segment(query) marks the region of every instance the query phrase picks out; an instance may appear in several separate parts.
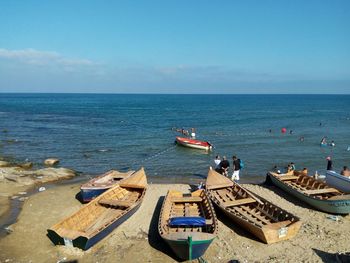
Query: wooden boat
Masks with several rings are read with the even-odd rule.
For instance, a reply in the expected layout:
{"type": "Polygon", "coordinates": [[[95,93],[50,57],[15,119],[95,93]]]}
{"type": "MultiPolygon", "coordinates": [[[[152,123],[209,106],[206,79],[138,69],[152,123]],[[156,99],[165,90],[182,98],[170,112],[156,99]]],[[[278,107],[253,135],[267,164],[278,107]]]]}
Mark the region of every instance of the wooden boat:
{"type": "Polygon", "coordinates": [[[250,192],[235,182],[211,169],[209,169],[206,185],[206,190],[208,195],[215,206],[233,221],[246,230],[250,232],[262,241],[268,244],[273,243],[292,238],[297,234],[301,226],[301,222],[299,218],[268,201],[250,192]]]}
{"type": "Polygon", "coordinates": [[[292,195],[298,198],[319,210],[329,213],[338,214],[350,214],[350,194],[347,195],[343,192],[335,188],[330,187],[325,183],[310,176],[300,171],[292,171],[288,174],[279,174],[272,172],[268,172],[267,176],[267,180],[271,180],[271,182],[280,188],[292,195]]]}
{"type": "Polygon", "coordinates": [[[86,250],[105,237],[117,227],[135,213],[140,206],[144,198],[147,187],[147,182],[146,175],[143,168],[94,199],[89,203],[85,205],[79,210],[70,216],[48,229],[48,236],[55,245],[64,245],[77,247],[86,250]]]}
{"type": "Polygon", "coordinates": [[[136,171],[129,171],[124,173],[118,171],[112,170],[92,179],[80,187],[80,191],[83,202],[88,202],[112,187],[113,186],[118,182],[126,178],[135,172],[136,171]]]}
{"type": "Polygon", "coordinates": [[[178,257],[184,260],[190,260],[198,258],[203,255],[217,234],[217,230],[218,222],[212,205],[204,190],[198,190],[190,194],[184,194],[178,191],[170,190],[167,194],[163,203],[159,219],[158,230],[160,235],[178,257]]]}
{"type": "Polygon", "coordinates": [[[327,184],[336,188],[346,193],[350,193],[350,177],[344,176],[334,171],[327,171],[326,174],[326,182],[327,184]]]}
{"type": "Polygon", "coordinates": [[[192,148],[197,149],[206,150],[210,150],[212,149],[212,145],[209,142],[192,139],[188,138],[180,137],[176,137],[176,142],[181,145],[183,146],[192,148]]]}

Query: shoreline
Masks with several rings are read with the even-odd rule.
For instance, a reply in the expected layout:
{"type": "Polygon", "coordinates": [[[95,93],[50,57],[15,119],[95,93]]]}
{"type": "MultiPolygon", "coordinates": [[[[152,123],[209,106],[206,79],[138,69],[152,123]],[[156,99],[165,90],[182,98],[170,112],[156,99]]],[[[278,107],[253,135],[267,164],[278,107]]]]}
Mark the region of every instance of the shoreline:
{"type": "MultiPolygon", "coordinates": [[[[46,235],[46,229],[79,209],[82,205],[75,197],[79,191],[80,183],[71,185],[64,184],[33,195],[24,201],[23,208],[16,223],[11,226],[14,231],[0,240],[0,250],[5,252],[0,255],[0,262],[52,262],[74,260],[85,262],[112,262],[116,259],[125,262],[176,262],[176,258],[169,248],[158,235],[157,229],[158,219],[163,197],[169,189],[177,189],[185,192],[190,191],[191,186],[187,184],[149,184],[145,199],[136,213],[104,239],[87,251],[61,246],[54,246],[46,235]]],[[[347,252],[350,220],[350,216],[341,216],[339,221],[333,221],[327,218],[328,214],[314,210],[295,199],[281,193],[279,189],[271,186],[243,184],[246,188],[301,218],[302,226],[298,234],[292,239],[268,245],[259,241],[246,231],[228,220],[224,215],[218,213],[219,225],[219,234],[202,258],[210,262],[227,262],[231,260],[238,260],[242,262],[313,262],[334,261],[335,253],[342,252],[347,252]]]]}

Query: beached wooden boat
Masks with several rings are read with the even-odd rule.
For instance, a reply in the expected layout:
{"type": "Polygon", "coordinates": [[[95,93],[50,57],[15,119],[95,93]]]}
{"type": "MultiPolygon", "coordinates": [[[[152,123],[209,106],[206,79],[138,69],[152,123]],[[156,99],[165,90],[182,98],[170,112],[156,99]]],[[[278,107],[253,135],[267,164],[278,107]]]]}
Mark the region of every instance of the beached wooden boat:
{"type": "Polygon", "coordinates": [[[327,171],[326,174],[326,182],[327,184],[336,188],[346,193],[350,193],[350,177],[344,176],[334,171],[327,171]]]}
{"type": "Polygon", "coordinates": [[[217,208],[221,211],[233,221],[246,230],[250,232],[262,241],[268,244],[273,243],[292,238],[297,234],[301,226],[301,222],[299,218],[268,201],[252,193],[233,181],[211,169],[209,169],[206,185],[206,190],[211,200],[217,208]]]}
{"type": "Polygon", "coordinates": [[[79,210],[70,216],[48,229],[48,236],[55,245],[64,245],[77,247],[86,250],[105,237],[117,227],[135,213],[140,206],[144,198],[147,187],[147,182],[146,175],[143,168],[138,171],[91,201],[91,202],[85,205],[79,210]]]}
{"type": "Polygon", "coordinates": [[[193,148],[196,149],[206,150],[210,150],[212,149],[212,145],[209,142],[192,139],[188,138],[180,137],[176,137],[176,142],[180,145],[187,147],[193,148]]]}
{"type": "Polygon", "coordinates": [[[198,190],[190,194],[184,194],[178,191],[170,190],[167,194],[163,203],[159,219],[158,230],[160,235],[179,258],[186,260],[191,260],[201,257],[205,252],[217,234],[217,228],[218,224],[214,209],[204,190],[198,190]]]}
{"type": "Polygon", "coordinates": [[[118,182],[126,178],[135,172],[136,171],[120,172],[115,170],[111,170],[103,174],[92,179],[80,187],[80,191],[83,202],[88,202],[95,198],[104,192],[112,187],[118,182]]]}
{"type": "Polygon", "coordinates": [[[285,174],[279,174],[272,172],[268,172],[267,176],[267,180],[269,180],[274,184],[288,193],[298,198],[319,210],[330,213],[337,214],[350,214],[350,195],[343,192],[335,188],[331,187],[325,183],[310,176],[300,171],[291,171],[291,173],[285,174]]]}

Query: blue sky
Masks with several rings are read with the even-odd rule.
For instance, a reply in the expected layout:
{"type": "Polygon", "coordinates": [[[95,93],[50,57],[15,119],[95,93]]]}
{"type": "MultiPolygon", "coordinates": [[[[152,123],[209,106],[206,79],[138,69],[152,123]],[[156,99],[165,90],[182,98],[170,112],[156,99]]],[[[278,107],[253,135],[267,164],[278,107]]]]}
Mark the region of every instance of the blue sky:
{"type": "Polygon", "coordinates": [[[343,93],[350,94],[350,1],[345,0],[289,1],[285,0],[247,1],[224,0],[220,1],[179,0],[175,1],[82,1],[21,1],[0,1],[0,92],[81,92],[114,93],[248,93],[343,93]]]}

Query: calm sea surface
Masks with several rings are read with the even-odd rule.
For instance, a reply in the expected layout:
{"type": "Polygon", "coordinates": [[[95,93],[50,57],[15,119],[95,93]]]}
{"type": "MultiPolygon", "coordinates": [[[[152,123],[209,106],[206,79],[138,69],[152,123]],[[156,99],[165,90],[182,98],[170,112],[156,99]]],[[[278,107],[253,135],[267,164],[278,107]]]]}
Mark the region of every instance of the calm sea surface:
{"type": "Polygon", "coordinates": [[[22,161],[30,160],[40,167],[43,160],[49,157],[56,157],[61,160],[60,165],[82,172],[84,176],[98,174],[110,169],[124,170],[135,169],[144,166],[150,181],[183,182],[190,182],[204,179],[209,165],[214,165],[213,160],[216,154],[228,156],[230,161],[233,154],[244,160],[245,166],[242,175],[242,182],[262,180],[269,169],[276,165],[282,168],[292,161],[298,169],[306,167],[312,172],[316,171],[324,172],[326,165],[326,156],[333,156],[335,170],[340,170],[344,164],[350,166],[350,101],[350,96],[342,95],[134,95],[80,94],[0,94],[0,156],[22,161]],[[213,151],[208,153],[174,145],[175,136],[180,135],[172,130],[173,127],[190,129],[195,126],[198,139],[210,141],[215,147],[213,151]],[[335,140],[336,147],[320,147],[320,141],[323,136],[327,136],[328,141],[335,140]],[[280,133],[283,126],[288,130],[285,134],[280,133]],[[305,141],[298,141],[302,135],[305,141]]]}

